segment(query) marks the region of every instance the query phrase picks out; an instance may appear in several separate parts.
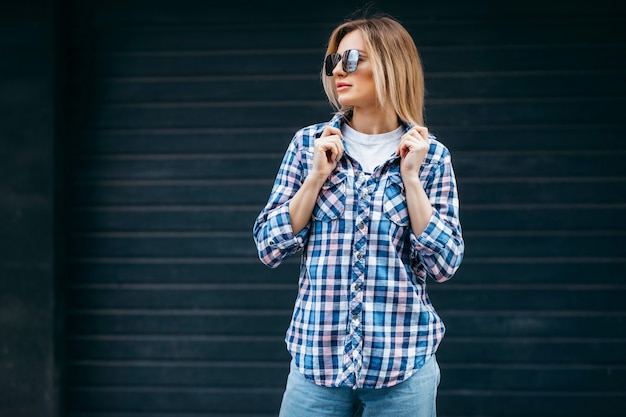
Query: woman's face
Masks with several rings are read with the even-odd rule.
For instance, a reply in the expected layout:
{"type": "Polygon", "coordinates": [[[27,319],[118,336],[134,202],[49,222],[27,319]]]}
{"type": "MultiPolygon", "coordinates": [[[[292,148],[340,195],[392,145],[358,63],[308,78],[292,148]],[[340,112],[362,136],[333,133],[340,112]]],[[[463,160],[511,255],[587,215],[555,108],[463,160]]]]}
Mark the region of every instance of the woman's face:
{"type": "Polygon", "coordinates": [[[366,52],[362,34],[360,30],[355,30],[345,35],[338,46],[337,52],[342,56],[346,50],[355,49],[360,51],[360,56],[356,71],[347,74],[343,69],[341,62],[335,66],[333,73],[338,100],[342,107],[363,107],[378,106],[371,62],[366,52]]]}

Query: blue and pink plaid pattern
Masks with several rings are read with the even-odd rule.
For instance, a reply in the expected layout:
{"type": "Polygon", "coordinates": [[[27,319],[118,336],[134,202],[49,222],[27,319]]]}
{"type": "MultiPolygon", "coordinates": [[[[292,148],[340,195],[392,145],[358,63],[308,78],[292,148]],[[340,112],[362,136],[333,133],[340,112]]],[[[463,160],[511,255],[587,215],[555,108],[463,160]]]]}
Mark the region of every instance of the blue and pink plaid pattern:
{"type": "MultiPolygon", "coordinates": [[[[403,184],[399,170],[399,157],[392,156],[368,177],[362,171],[358,163],[347,154],[343,156],[321,190],[309,225],[295,236],[291,227],[287,205],[312,167],[313,143],[328,123],[310,125],[298,131],[286,151],[268,201],[255,222],[253,232],[260,260],[269,267],[277,267],[285,258],[302,251],[298,293],[291,322],[286,334],[287,347],[300,371],[317,385],[375,388],[392,386],[411,376],[437,350],[446,329],[432,305],[426,290],[426,276],[442,283],[452,277],[463,260],[464,247],[460,223],[457,189],[449,151],[431,135],[430,148],[420,171],[420,179],[433,206],[431,221],[421,235],[411,231],[403,184]]],[[[337,114],[329,123],[339,128],[343,119],[337,114]]]]}

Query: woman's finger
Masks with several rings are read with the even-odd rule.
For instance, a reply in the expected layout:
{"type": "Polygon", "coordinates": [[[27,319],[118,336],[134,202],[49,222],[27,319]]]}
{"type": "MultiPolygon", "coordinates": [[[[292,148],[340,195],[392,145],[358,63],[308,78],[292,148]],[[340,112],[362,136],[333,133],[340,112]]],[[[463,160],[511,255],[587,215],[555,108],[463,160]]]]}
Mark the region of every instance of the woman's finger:
{"type": "Polygon", "coordinates": [[[401,157],[405,157],[407,153],[414,149],[415,146],[418,139],[412,135],[416,133],[409,132],[402,137],[399,145],[397,154],[401,156],[401,157]]]}
{"type": "Polygon", "coordinates": [[[343,153],[342,149],[343,149],[341,142],[337,139],[338,140],[333,140],[330,144],[330,148],[331,152],[329,161],[331,161],[338,162],[341,157],[343,153]]]}
{"type": "Polygon", "coordinates": [[[334,135],[341,137],[341,133],[340,129],[337,128],[329,125],[325,127],[323,132],[321,136],[319,137],[326,137],[334,135]]]}
{"type": "Polygon", "coordinates": [[[325,155],[328,162],[337,162],[343,154],[343,147],[340,140],[338,138],[334,138],[321,138],[316,140],[315,147],[318,152],[325,155]]]}
{"type": "Polygon", "coordinates": [[[424,139],[428,138],[428,130],[427,128],[423,126],[416,125],[410,130],[413,131],[420,137],[424,139]]]}
{"type": "Polygon", "coordinates": [[[329,137],[326,143],[328,146],[326,149],[329,160],[336,162],[340,159],[343,154],[344,150],[343,145],[341,141],[338,137],[329,137]]]}

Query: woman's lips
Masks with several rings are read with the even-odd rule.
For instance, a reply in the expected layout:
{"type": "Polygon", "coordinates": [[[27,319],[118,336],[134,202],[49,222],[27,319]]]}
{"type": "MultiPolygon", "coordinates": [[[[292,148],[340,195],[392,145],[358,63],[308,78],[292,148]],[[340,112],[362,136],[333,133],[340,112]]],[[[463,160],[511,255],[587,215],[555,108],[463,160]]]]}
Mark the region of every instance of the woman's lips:
{"type": "Polygon", "coordinates": [[[347,89],[350,87],[351,87],[351,85],[346,83],[337,83],[336,86],[336,90],[339,91],[347,89]]]}

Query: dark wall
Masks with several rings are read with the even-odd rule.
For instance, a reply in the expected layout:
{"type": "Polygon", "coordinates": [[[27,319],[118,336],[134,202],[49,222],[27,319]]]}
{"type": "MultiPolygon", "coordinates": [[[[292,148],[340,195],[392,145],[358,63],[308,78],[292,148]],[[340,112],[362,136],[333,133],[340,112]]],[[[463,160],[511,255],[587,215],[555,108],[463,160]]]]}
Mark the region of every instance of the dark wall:
{"type": "MultiPolygon", "coordinates": [[[[63,9],[41,1],[15,5],[0,12],[0,162],[2,254],[0,258],[0,416],[55,416],[67,398],[66,415],[74,417],[187,416],[275,416],[289,366],[283,340],[296,290],[297,258],[273,271],[258,262],[251,236],[252,223],[267,197],[282,154],[297,127],[329,118],[330,109],[319,85],[318,71],[329,30],[362,2],[317,2],[302,13],[293,2],[118,0],[75,1],[63,9]],[[67,337],[62,335],[59,309],[67,315],[67,337]],[[66,368],[67,384],[59,384],[66,368]]],[[[414,4],[389,1],[378,7],[399,17],[413,34],[425,64],[427,95],[426,123],[451,150],[458,179],[467,256],[455,279],[442,285],[430,284],[432,300],[449,328],[438,357],[443,371],[439,405],[441,417],[578,416],[618,417],[626,405],[626,256],[626,194],[624,105],[626,100],[626,17],[616,2],[555,1],[456,1],[414,4]]]]}
{"type": "MultiPolygon", "coordinates": [[[[252,222],[267,198],[280,158],[297,127],[329,119],[330,110],[317,77],[328,34],[359,2],[318,2],[301,13],[293,4],[233,1],[215,6],[193,1],[76,2],[73,87],[79,95],[81,128],[73,169],[69,362],[70,415],[80,416],[95,412],[205,413],[209,415],[276,416],[289,363],[283,340],[296,290],[297,260],[270,271],[257,260],[251,234],[252,222]]],[[[622,161],[626,154],[624,117],[626,62],[623,15],[613,3],[559,2],[423,2],[407,8],[402,2],[386,2],[379,8],[400,18],[413,34],[425,64],[427,90],[426,119],[430,129],[450,148],[458,179],[467,249],[465,262],[451,283],[429,285],[433,301],[449,328],[439,354],[443,374],[439,400],[441,416],[576,416],[593,410],[594,416],[617,416],[626,404],[625,223],[626,183],[622,161]]]]}
{"type": "Polygon", "coordinates": [[[57,287],[57,270],[62,250],[58,245],[61,234],[57,232],[57,181],[59,171],[55,158],[59,127],[57,123],[58,80],[55,14],[54,1],[39,0],[30,2],[4,1],[0,7],[0,414],[9,417],[60,416],[63,366],[62,355],[63,338],[61,313],[63,294],[57,287]]]}

